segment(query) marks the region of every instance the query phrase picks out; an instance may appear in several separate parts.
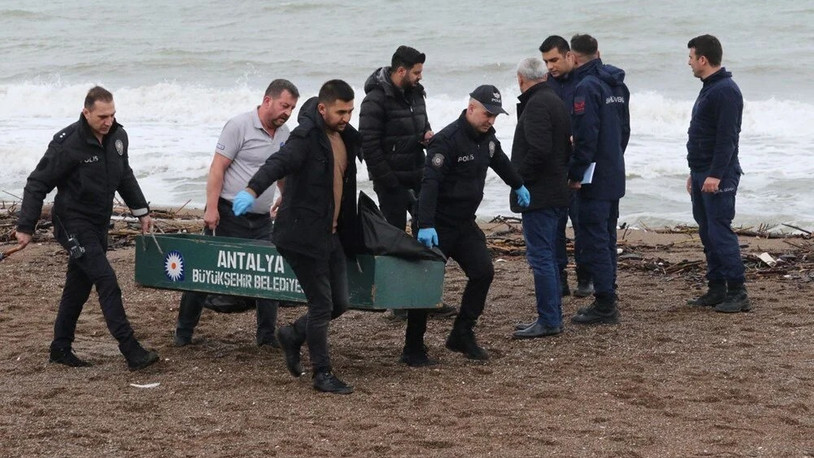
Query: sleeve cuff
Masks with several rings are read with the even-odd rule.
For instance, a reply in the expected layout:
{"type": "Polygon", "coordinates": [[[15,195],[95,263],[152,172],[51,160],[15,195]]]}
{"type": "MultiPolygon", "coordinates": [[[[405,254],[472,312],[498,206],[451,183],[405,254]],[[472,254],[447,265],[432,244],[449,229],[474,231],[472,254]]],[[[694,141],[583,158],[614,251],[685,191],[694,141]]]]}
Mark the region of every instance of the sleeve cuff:
{"type": "Polygon", "coordinates": [[[144,216],[148,214],[149,212],[149,208],[145,207],[146,208],[132,209],[131,208],[131,212],[133,216],[138,217],[144,216]]]}

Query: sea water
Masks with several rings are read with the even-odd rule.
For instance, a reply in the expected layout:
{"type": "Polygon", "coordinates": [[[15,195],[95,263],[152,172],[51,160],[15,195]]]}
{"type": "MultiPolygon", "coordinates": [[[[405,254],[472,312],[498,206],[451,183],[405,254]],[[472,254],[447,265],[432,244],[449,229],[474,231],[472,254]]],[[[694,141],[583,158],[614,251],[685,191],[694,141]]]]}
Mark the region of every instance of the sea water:
{"type": "MultiPolygon", "coordinates": [[[[328,79],[343,78],[353,86],[361,103],[365,78],[377,68],[387,64],[397,45],[407,44],[427,53],[424,75],[430,121],[436,131],[455,120],[466,105],[469,92],[480,84],[494,84],[501,90],[509,116],[500,116],[494,126],[505,151],[510,152],[516,117],[516,64],[525,57],[539,56],[538,45],[550,34],[590,33],[598,39],[603,62],[624,68],[631,93],[631,141],[626,153],[627,194],[620,204],[620,222],[648,227],[693,223],[684,183],[688,173],[685,144],[691,108],[701,86],[687,65],[687,40],[703,33],[715,34],[724,45],[724,63],[744,93],[745,105],[739,155],[745,171],[738,194],[736,225],[781,227],[782,222],[814,229],[814,202],[810,192],[814,170],[814,50],[814,3],[784,0],[652,2],[642,0],[561,2],[518,0],[423,1],[359,0],[352,2],[316,1],[224,1],[200,0],[113,2],[96,0],[35,2],[0,0],[0,200],[15,201],[55,132],[78,119],[84,95],[91,86],[99,83],[114,92],[118,119],[129,132],[131,165],[152,205],[203,207],[206,175],[220,130],[228,118],[259,105],[265,87],[274,78],[288,78],[298,86],[305,101],[328,79]]],[[[509,188],[493,173],[489,174],[479,218],[508,214],[509,188]]],[[[363,164],[358,177],[360,188],[373,194],[363,164]]],[[[296,125],[296,112],[288,124],[296,125]]],[[[351,123],[358,125],[358,112],[351,123]]]]}

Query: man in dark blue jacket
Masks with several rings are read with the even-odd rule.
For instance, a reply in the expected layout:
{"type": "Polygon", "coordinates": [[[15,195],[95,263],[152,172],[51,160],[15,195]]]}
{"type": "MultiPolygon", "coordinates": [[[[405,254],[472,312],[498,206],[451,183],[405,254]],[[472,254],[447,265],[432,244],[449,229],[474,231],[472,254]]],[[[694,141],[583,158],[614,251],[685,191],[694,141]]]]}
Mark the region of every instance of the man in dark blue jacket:
{"type": "Polygon", "coordinates": [[[750,310],[750,303],[744,285],[744,267],[740,253],[738,238],[731,228],[731,223],[735,213],[736,194],[742,170],[738,158],[738,146],[743,107],[742,95],[730,72],[721,66],[723,50],[718,38],[710,35],[701,35],[689,41],[689,64],[695,76],[702,80],[703,86],[693,108],[688,134],[687,157],[691,173],[687,180],[687,190],[692,198],[693,216],[699,226],[699,235],[703,243],[707,264],[708,292],[698,298],[688,301],[689,305],[704,306],[714,306],[717,312],[733,313],[750,310]]]}
{"type": "Polygon", "coordinates": [[[599,57],[597,41],[589,35],[575,35],[571,41],[571,49],[574,54],[576,65],[574,76],[578,80],[571,109],[574,150],[569,169],[569,181],[573,189],[579,189],[579,235],[582,245],[582,261],[594,282],[594,301],[590,306],[579,309],[571,321],[579,324],[618,323],[616,287],[616,228],[618,217],[619,200],[625,195],[625,173],[624,154],[630,135],[628,102],[630,93],[624,83],[624,71],[609,65],[604,65],[599,57]]]}
{"type": "MultiPolygon", "coordinates": [[[[483,311],[488,291],[494,276],[494,269],[484,234],[476,224],[475,213],[482,199],[487,171],[490,166],[515,192],[520,207],[528,207],[530,196],[521,178],[502,149],[492,127],[498,114],[503,113],[501,94],[493,85],[481,85],[470,94],[468,106],[455,121],[436,134],[430,141],[418,209],[418,240],[429,247],[437,245],[444,254],[456,260],[468,278],[461,300],[460,310],[445,344],[448,349],[462,353],[472,360],[488,360],[488,353],[477,344],[473,330],[474,325],[483,311]]],[[[423,336],[426,329],[426,317],[422,322],[415,321],[416,338],[407,340],[416,347],[404,349],[410,352],[427,352],[423,347],[423,336]]]]}
{"type": "Polygon", "coordinates": [[[236,195],[233,202],[234,215],[242,215],[251,207],[257,196],[279,179],[286,178],[281,201],[272,235],[272,241],[294,271],[308,301],[308,311],[291,325],[278,328],[278,340],[284,352],[289,372],[296,377],[301,376],[300,347],[307,341],[313,372],[313,387],[319,391],[342,394],[352,393],[353,389],[333,374],[328,347],[329,322],[344,313],[349,303],[346,256],[358,252],[358,232],[356,228],[356,162],[360,149],[360,135],[349,123],[353,108],[354,92],[346,82],[332,79],[323,85],[317,97],[310,98],[302,107],[298,117],[299,125],[292,131],[288,141],[276,154],[271,155],[250,180],[247,188],[236,195]]]}
{"type": "MultiPolygon", "coordinates": [[[[574,93],[577,81],[574,75],[574,58],[567,40],[557,35],[553,35],[546,38],[539,48],[542,58],[548,70],[546,82],[560,98],[568,110],[572,107],[574,93]]],[[[558,266],[560,270],[561,285],[563,297],[571,294],[567,279],[567,241],[565,233],[568,219],[570,217],[574,234],[574,258],[576,266],[577,286],[573,293],[575,297],[586,297],[593,294],[593,284],[587,272],[580,259],[581,244],[578,236],[578,207],[579,201],[576,190],[572,190],[568,210],[561,216],[558,224],[557,255],[558,266]]]]}

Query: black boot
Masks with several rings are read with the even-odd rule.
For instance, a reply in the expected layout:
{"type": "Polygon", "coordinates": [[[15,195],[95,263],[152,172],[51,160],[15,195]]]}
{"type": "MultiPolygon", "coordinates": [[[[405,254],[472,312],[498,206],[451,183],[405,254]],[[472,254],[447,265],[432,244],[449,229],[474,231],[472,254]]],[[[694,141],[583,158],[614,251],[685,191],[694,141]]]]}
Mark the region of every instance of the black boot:
{"type": "Polygon", "coordinates": [[[72,367],[89,367],[93,365],[90,362],[80,359],[75,355],[70,347],[65,348],[50,348],[49,362],[56,363],[72,367]]]}
{"type": "Polygon", "coordinates": [[[751,304],[744,286],[742,284],[738,285],[730,285],[730,286],[725,296],[725,299],[714,308],[715,312],[727,313],[748,312],[751,308],[751,304]]]}
{"type": "Polygon", "coordinates": [[[705,306],[712,307],[724,302],[727,294],[727,289],[725,281],[708,281],[708,291],[704,294],[697,298],[687,300],[687,304],[693,306],[705,306]]]}
{"type": "Polygon", "coordinates": [[[305,341],[305,336],[300,334],[293,325],[288,325],[277,328],[277,340],[284,353],[287,368],[294,377],[301,377],[304,373],[301,363],[301,354],[300,356],[301,347],[305,341]]]}
{"type": "Polygon", "coordinates": [[[325,370],[320,370],[314,373],[313,378],[313,388],[318,391],[336,394],[349,394],[353,393],[353,387],[347,384],[336,376],[329,369],[325,370]]]}
{"type": "Polygon", "coordinates": [[[619,315],[617,301],[615,294],[597,296],[593,303],[588,307],[579,309],[577,314],[573,316],[571,321],[576,324],[618,324],[619,315]]]}
{"type": "Polygon", "coordinates": [[[156,352],[145,350],[135,338],[132,337],[119,344],[119,349],[126,359],[128,367],[130,371],[136,371],[147,367],[157,362],[160,358],[156,352]]]}
{"type": "Polygon", "coordinates": [[[437,361],[428,357],[427,348],[424,344],[424,335],[426,331],[426,327],[428,311],[425,309],[409,309],[407,317],[407,326],[405,334],[405,343],[400,361],[411,367],[424,367],[436,365],[437,361]]]}
{"type": "Polygon", "coordinates": [[[401,362],[411,367],[428,367],[437,365],[438,361],[429,357],[427,347],[422,344],[420,348],[412,348],[405,345],[402,352],[400,359],[401,362]]]}
{"type": "Polygon", "coordinates": [[[452,330],[450,333],[446,342],[446,346],[449,350],[462,353],[469,359],[485,361],[488,360],[488,353],[481,347],[477,343],[474,333],[473,328],[475,324],[473,320],[464,320],[457,316],[452,330]]]}
{"type": "Polygon", "coordinates": [[[594,293],[594,288],[592,280],[589,271],[583,267],[577,266],[576,272],[577,274],[577,288],[573,292],[574,297],[588,297],[594,293]]]}
{"type": "Polygon", "coordinates": [[[560,271],[561,293],[563,297],[571,295],[571,291],[568,282],[568,275],[566,270],[560,271]]]}

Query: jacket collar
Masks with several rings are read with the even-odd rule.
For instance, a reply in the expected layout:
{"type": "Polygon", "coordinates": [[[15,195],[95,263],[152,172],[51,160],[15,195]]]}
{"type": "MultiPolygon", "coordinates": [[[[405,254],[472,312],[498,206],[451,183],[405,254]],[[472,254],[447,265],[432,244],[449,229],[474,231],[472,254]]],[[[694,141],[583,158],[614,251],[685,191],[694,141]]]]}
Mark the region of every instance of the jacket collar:
{"type": "MultiPolygon", "coordinates": [[[[80,113],[79,118],[78,125],[78,129],[81,136],[88,144],[98,145],[99,143],[93,133],[91,128],[88,123],[83,113],[80,113]]],[[[108,134],[103,137],[103,140],[116,132],[121,126],[115,119],[108,134]]]]}
{"type": "Polygon", "coordinates": [[[492,126],[486,133],[481,133],[475,130],[470,123],[466,120],[466,109],[464,109],[459,117],[457,121],[461,126],[465,133],[466,131],[467,136],[477,142],[481,141],[486,137],[490,135],[494,135],[496,131],[492,126]]]}
{"type": "Polygon", "coordinates": [[[532,86],[527,90],[519,95],[518,100],[522,103],[526,102],[537,92],[543,90],[548,87],[547,82],[542,81],[537,83],[532,86]]]}
{"type": "Polygon", "coordinates": [[[596,73],[599,66],[603,65],[600,58],[596,58],[584,64],[577,68],[573,71],[574,77],[581,79],[590,73],[596,73]]]}
{"type": "Polygon", "coordinates": [[[731,77],[731,73],[727,71],[725,67],[721,67],[718,71],[708,76],[707,78],[702,80],[704,86],[711,84],[720,80],[731,77]]]}

